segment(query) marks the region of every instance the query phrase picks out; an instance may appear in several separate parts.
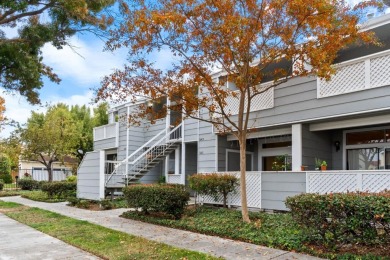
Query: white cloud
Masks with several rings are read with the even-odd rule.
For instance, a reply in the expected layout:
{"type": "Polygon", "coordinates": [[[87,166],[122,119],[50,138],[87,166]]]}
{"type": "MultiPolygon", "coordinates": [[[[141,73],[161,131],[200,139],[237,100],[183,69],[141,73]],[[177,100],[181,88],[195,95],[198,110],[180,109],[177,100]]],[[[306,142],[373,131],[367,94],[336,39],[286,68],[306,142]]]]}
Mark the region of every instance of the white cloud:
{"type": "Polygon", "coordinates": [[[103,52],[104,43],[99,40],[88,42],[88,43],[76,37],[72,37],[69,42],[72,47],[66,46],[62,49],[59,50],[50,44],[45,45],[42,50],[44,63],[52,67],[61,79],[70,78],[82,85],[98,84],[103,76],[110,74],[114,68],[120,68],[125,61],[126,55],[123,55],[123,50],[116,53],[107,52],[103,52]]]}
{"type": "MultiPolygon", "coordinates": [[[[26,123],[31,114],[31,111],[38,112],[45,112],[47,108],[44,106],[31,105],[27,102],[25,98],[18,95],[2,95],[5,99],[6,103],[6,109],[5,116],[10,119],[17,121],[18,123],[22,125],[26,123]]],[[[42,98],[42,104],[54,105],[58,103],[64,103],[70,106],[73,105],[82,105],[93,106],[90,104],[93,97],[93,91],[89,91],[83,94],[73,95],[66,98],[58,96],[51,96],[42,98]]],[[[5,129],[0,132],[0,138],[9,136],[10,132],[14,130],[13,127],[6,126],[5,129]]]]}

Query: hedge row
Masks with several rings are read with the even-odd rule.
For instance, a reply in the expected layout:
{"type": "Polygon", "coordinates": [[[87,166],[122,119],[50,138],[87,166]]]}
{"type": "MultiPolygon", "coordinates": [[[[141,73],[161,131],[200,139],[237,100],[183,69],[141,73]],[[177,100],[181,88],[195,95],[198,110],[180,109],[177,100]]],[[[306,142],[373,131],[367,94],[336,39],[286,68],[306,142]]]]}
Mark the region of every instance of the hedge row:
{"type": "Polygon", "coordinates": [[[1,178],[0,180],[0,191],[2,191],[4,186],[4,182],[1,178]]]}
{"type": "Polygon", "coordinates": [[[0,179],[2,179],[5,184],[11,184],[13,182],[12,177],[10,174],[0,173],[0,179]]]}
{"type": "Polygon", "coordinates": [[[23,178],[18,181],[18,186],[23,190],[34,190],[39,188],[40,184],[41,183],[37,181],[32,179],[31,177],[25,177],[27,178],[23,178]]]}
{"type": "Polygon", "coordinates": [[[187,204],[189,200],[190,195],[183,185],[161,184],[142,184],[138,185],[132,185],[124,188],[123,191],[125,197],[130,207],[139,208],[147,215],[150,211],[161,212],[172,216],[176,218],[180,218],[184,211],[184,209],[187,204]]]}
{"type": "Polygon", "coordinates": [[[323,195],[315,194],[304,194],[288,198],[286,202],[287,207],[291,209],[292,215],[299,225],[303,227],[307,234],[312,240],[316,240],[327,246],[333,246],[343,243],[378,244],[385,244],[390,242],[390,191],[379,193],[364,193],[360,192],[354,193],[339,193],[323,195]]]}
{"type": "Polygon", "coordinates": [[[58,182],[48,182],[44,183],[40,186],[42,191],[47,193],[49,197],[54,198],[52,197],[64,198],[69,196],[73,196],[76,192],[77,188],[77,183],[75,182],[62,181],[58,182]]]}
{"type": "Polygon", "coordinates": [[[229,193],[234,192],[236,187],[238,186],[239,182],[238,178],[233,175],[227,173],[223,174],[212,173],[210,174],[199,174],[193,175],[189,177],[189,184],[190,188],[196,192],[201,195],[207,195],[211,196],[216,200],[222,197],[223,201],[223,206],[226,207],[227,201],[227,196],[229,193]]]}

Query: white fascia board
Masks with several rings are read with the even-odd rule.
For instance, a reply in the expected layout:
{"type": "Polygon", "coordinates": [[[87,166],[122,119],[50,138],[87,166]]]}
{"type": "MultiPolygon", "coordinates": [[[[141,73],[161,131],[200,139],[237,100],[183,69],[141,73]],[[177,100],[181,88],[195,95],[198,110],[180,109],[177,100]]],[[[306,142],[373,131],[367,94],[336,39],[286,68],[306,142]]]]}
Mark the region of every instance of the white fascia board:
{"type": "MultiPolygon", "coordinates": [[[[285,128],[276,129],[268,130],[261,130],[257,132],[254,132],[247,134],[247,139],[259,138],[275,136],[283,135],[287,135],[292,133],[292,131],[291,127],[287,127],[285,128]]],[[[228,135],[227,138],[228,141],[234,141],[238,140],[236,136],[232,135],[228,135]]]]}
{"type": "Polygon", "coordinates": [[[390,13],[388,14],[382,15],[378,17],[373,18],[369,20],[361,25],[360,24],[361,31],[365,31],[373,29],[390,23],[390,13]]]}
{"type": "Polygon", "coordinates": [[[321,131],[326,130],[339,129],[353,127],[366,126],[380,124],[386,123],[390,123],[390,115],[380,115],[378,116],[374,116],[363,118],[359,118],[343,120],[339,120],[335,121],[319,123],[310,124],[310,131],[321,131]]]}

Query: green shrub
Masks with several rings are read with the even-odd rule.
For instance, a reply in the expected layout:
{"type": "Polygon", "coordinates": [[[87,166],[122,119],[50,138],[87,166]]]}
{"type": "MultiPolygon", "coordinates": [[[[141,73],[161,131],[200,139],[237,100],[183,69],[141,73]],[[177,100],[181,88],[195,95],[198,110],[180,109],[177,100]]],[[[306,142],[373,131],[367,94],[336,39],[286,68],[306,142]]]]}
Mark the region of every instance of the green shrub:
{"type": "Polygon", "coordinates": [[[39,183],[38,181],[31,179],[33,178],[28,177],[26,178],[20,179],[18,182],[18,186],[23,190],[31,190],[38,189],[39,183]]]}
{"type": "Polygon", "coordinates": [[[77,184],[74,182],[60,181],[62,182],[47,182],[43,184],[42,183],[41,189],[42,191],[47,193],[49,197],[53,198],[54,197],[63,198],[67,197],[76,192],[77,188],[77,184]]]}
{"type": "MultiPolygon", "coordinates": [[[[11,173],[11,160],[7,154],[1,153],[0,156],[0,175],[10,175],[11,173]]],[[[1,177],[5,182],[6,183],[7,183],[6,180],[5,180],[1,177]]],[[[11,177],[11,181],[12,183],[12,179],[11,177]]]]}
{"type": "Polygon", "coordinates": [[[287,207],[291,209],[292,216],[305,230],[310,238],[318,241],[326,246],[333,248],[342,243],[377,244],[390,243],[390,192],[374,193],[359,193],[333,194],[322,195],[316,194],[304,194],[291,197],[286,200],[287,207]]]}
{"type": "Polygon", "coordinates": [[[75,175],[71,175],[67,177],[66,180],[68,182],[77,182],[77,176],[75,175]]]}
{"type": "Polygon", "coordinates": [[[146,185],[142,185],[137,184],[126,187],[123,190],[124,195],[128,203],[129,207],[139,208],[146,214],[150,211],[161,212],[166,214],[171,215],[176,218],[180,218],[184,211],[184,209],[187,204],[189,200],[190,195],[183,185],[157,184],[146,185]]]}
{"type": "Polygon", "coordinates": [[[49,182],[47,181],[38,181],[37,187],[38,189],[42,189],[42,186],[47,183],[49,182]]]}
{"type": "Polygon", "coordinates": [[[91,203],[89,200],[79,200],[77,204],[75,205],[79,208],[81,208],[88,209],[90,207],[91,203]]]}
{"type": "Polygon", "coordinates": [[[66,199],[69,203],[68,205],[72,206],[76,206],[80,201],[82,199],[80,199],[75,196],[73,197],[69,197],[66,199]]]}
{"type": "Polygon", "coordinates": [[[101,209],[105,210],[109,210],[114,208],[115,206],[113,202],[114,201],[108,200],[102,200],[99,202],[101,209]]]}
{"type": "Polygon", "coordinates": [[[5,184],[11,184],[12,182],[12,176],[9,174],[0,173],[0,179],[1,179],[3,180],[5,184]]]}
{"type": "Polygon", "coordinates": [[[4,182],[1,178],[0,180],[0,191],[2,191],[4,186],[4,182]]]}
{"type": "Polygon", "coordinates": [[[223,174],[211,173],[213,174],[199,174],[193,175],[189,177],[189,184],[190,188],[197,192],[198,194],[203,195],[208,195],[214,197],[215,201],[222,197],[224,207],[226,207],[228,194],[235,191],[235,189],[239,183],[239,180],[233,175],[227,173],[223,174]]]}

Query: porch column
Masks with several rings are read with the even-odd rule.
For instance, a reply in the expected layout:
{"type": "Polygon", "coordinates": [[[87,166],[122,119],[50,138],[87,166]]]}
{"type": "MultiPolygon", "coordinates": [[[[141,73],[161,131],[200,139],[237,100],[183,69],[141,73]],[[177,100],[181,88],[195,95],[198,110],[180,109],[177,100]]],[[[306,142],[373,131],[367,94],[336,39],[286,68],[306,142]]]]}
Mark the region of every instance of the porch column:
{"type": "Polygon", "coordinates": [[[186,179],[185,170],[185,163],[186,159],[185,155],[186,149],[185,149],[186,147],[184,141],[183,141],[181,145],[181,158],[180,156],[181,162],[181,184],[185,185],[185,177],[186,179]]]}
{"type": "Polygon", "coordinates": [[[99,197],[100,199],[104,199],[105,197],[105,151],[103,150],[102,149],[99,153],[99,163],[100,161],[99,170],[99,197]]]}
{"type": "Polygon", "coordinates": [[[299,171],[301,170],[302,162],[302,125],[300,124],[295,124],[293,125],[292,126],[292,169],[294,171],[299,171]]]}
{"type": "Polygon", "coordinates": [[[165,166],[164,164],[165,168],[164,166],[165,170],[165,179],[167,184],[169,180],[168,179],[169,163],[169,154],[165,156],[165,166]]]}
{"type": "Polygon", "coordinates": [[[180,149],[179,147],[175,149],[175,172],[173,172],[177,175],[180,174],[180,149]]]}

